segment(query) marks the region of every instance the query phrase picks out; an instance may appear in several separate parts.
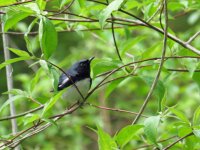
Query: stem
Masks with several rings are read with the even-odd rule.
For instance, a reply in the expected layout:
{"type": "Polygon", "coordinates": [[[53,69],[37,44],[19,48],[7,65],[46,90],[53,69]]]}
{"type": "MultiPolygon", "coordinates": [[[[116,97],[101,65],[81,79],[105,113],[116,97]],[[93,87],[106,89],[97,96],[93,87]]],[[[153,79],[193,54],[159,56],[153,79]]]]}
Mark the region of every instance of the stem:
{"type": "Polygon", "coordinates": [[[189,44],[197,37],[200,35],[200,31],[199,31],[196,33],[191,37],[190,38],[186,43],[189,44]]]}
{"type": "MultiPolygon", "coordinates": [[[[112,108],[108,107],[95,105],[90,103],[85,103],[88,104],[90,106],[100,109],[108,110],[112,111],[121,112],[127,113],[135,115],[139,114],[138,113],[126,110],[116,108],[112,108]]],[[[149,117],[145,115],[141,115],[143,116],[142,117],[147,118],[149,117]]]]}
{"type": "MultiPolygon", "coordinates": [[[[8,49],[8,38],[6,34],[4,32],[4,24],[2,21],[2,37],[3,43],[4,57],[5,61],[9,60],[10,58],[10,51],[8,49]]],[[[13,88],[13,81],[12,70],[12,66],[10,65],[6,65],[6,73],[7,87],[8,91],[12,90],[13,88]]],[[[17,133],[17,124],[16,119],[12,119],[11,122],[12,127],[12,131],[13,135],[17,133]]],[[[15,102],[10,102],[10,114],[11,116],[15,116],[16,114],[14,103],[15,102]]],[[[9,99],[13,97],[12,96],[11,94],[8,94],[8,97],[9,99]]],[[[15,150],[19,150],[19,147],[16,147],[15,150]]]]}
{"type": "Polygon", "coordinates": [[[166,1],[168,0],[164,0],[164,8],[165,22],[164,35],[163,48],[162,53],[161,60],[156,76],[154,80],[147,96],[138,114],[134,120],[132,124],[138,123],[136,122],[138,121],[140,117],[147,105],[150,99],[151,95],[152,95],[155,88],[159,79],[161,73],[162,67],[164,63],[166,50],[167,44],[167,37],[168,21],[167,7],[167,3],[166,1]]]}
{"type": "Polygon", "coordinates": [[[38,107],[28,111],[22,113],[14,116],[10,116],[2,118],[0,118],[0,121],[8,120],[21,117],[26,115],[27,114],[32,113],[43,108],[45,106],[43,105],[42,105],[38,107]]]}
{"type": "Polygon", "coordinates": [[[194,134],[192,133],[194,132],[190,132],[190,133],[181,138],[180,138],[174,142],[163,149],[163,150],[167,150],[176,144],[180,141],[194,134]]]}

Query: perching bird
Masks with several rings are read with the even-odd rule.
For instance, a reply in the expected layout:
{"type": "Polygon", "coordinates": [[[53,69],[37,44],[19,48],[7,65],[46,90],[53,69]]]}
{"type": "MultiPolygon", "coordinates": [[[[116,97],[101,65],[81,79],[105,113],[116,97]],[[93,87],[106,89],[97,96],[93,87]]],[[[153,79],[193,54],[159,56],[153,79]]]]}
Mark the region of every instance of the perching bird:
{"type": "Polygon", "coordinates": [[[76,88],[77,87],[78,89],[81,93],[84,98],[86,97],[89,90],[91,86],[92,82],[92,80],[90,76],[90,64],[94,57],[89,58],[91,59],[87,59],[81,60],[72,65],[67,71],[60,76],[58,86],[58,91],[68,88],[64,94],[63,93],[63,98],[64,98],[70,101],[83,101],[83,99],[80,94],[77,90],[76,88]],[[75,85],[72,84],[76,83],[75,84],[75,85]],[[76,85],[76,87],[75,86],[76,85]]]}

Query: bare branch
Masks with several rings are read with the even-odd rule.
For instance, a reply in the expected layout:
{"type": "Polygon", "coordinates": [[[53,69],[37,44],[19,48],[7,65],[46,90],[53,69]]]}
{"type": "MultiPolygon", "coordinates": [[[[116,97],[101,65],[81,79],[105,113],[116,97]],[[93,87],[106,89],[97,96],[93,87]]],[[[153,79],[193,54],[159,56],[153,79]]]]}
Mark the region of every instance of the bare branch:
{"type": "MultiPolygon", "coordinates": [[[[4,34],[4,23],[1,24],[3,35],[2,33],[3,45],[4,55],[5,61],[9,60],[10,58],[10,51],[8,50],[9,44],[8,46],[9,42],[8,44],[8,38],[6,34],[4,34]]],[[[8,91],[12,90],[13,88],[13,81],[12,70],[12,66],[10,65],[6,65],[6,73],[7,87],[8,91]]],[[[16,119],[12,119],[11,121],[12,129],[12,133],[15,134],[16,134],[18,129],[16,119]]],[[[16,111],[15,106],[13,101],[11,101],[10,104],[10,114],[11,116],[15,116],[16,115],[16,111]]],[[[12,94],[9,93],[8,95],[9,99],[12,98],[12,94]]],[[[16,147],[16,150],[19,150],[19,147],[16,147]]]]}
{"type": "MultiPolygon", "coordinates": [[[[89,31],[102,30],[101,28],[90,28],[86,29],[78,29],[80,30],[66,29],[67,30],[57,31],[57,32],[61,33],[66,32],[70,32],[85,31],[89,31]]],[[[5,32],[5,34],[16,35],[22,35],[26,34],[22,32],[17,32],[7,31],[9,32],[5,32]]],[[[39,33],[36,31],[34,32],[29,32],[28,35],[36,35],[39,33]]],[[[118,26],[113,28],[117,29],[122,29],[125,27],[121,26],[118,26]]],[[[109,30],[112,28],[110,27],[105,27],[104,30],[109,30]]],[[[1,35],[3,33],[1,32],[0,32],[1,35]]]]}
{"type": "MultiPolygon", "coordinates": [[[[139,113],[134,112],[121,109],[115,108],[111,108],[103,106],[99,106],[89,103],[84,103],[87,104],[90,106],[101,109],[114,111],[121,112],[128,113],[136,115],[139,113]]],[[[147,118],[149,117],[145,115],[144,115],[141,116],[147,118]]]]}
{"type": "Polygon", "coordinates": [[[163,150],[167,150],[176,144],[180,141],[194,134],[192,133],[194,132],[190,132],[190,133],[181,138],[179,138],[179,139],[175,141],[171,144],[164,148],[163,150]]]}
{"type": "Polygon", "coordinates": [[[165,21],[164,36],[163,48],[162,52],[161,61],[159,66],[158,71],[155,78],[153,82],[146,98],[138,114],[134,120],[132,124],[138,123],[137,122],[139,119],[150,99],[151,95],[152,95],[155,88],[159,79],[163,64],[164,64],[165,56],[167,45],[167,37],[168,21],[167,3],[166,1],[168,0],[164,0],[164,11],[165,21]]]}
{"type": "MultiPolygon", "coordinates": [[[[118,46],[116,41],[115,34],[114,26],[114,22],[111,22],[111,26],[113,39],[115,47],[119,60],[122,61],[122,59],[120,55],[118,46]]],[[[113,21],[114,17],[114,16],[111,12],[111,17],[113,21]]],[[[110,1],[106,0],[108,6],[109,3],[109,2],[110,1]]]]}
{"type": "MultiPolygon", "coordinates": [[[[116,50],[119,60],[122,61],[122,59],[120,55],[118,46],[116,41],[115,34],[114,26],[114,22],[111,23],[112,33],[113,39],[116,50]]],[[[113,18],[113,15],[112,16],[113,18]]]]}
{"type": "Polygon", "coordinates": [[[21,117],[27,115],[27,114],[32,113],[41,109],[45,106],[43,105],[41,106],[28,111],[22,113],[14,116],[9,116],[2,118],[0,118],[0,121],[3,121],[12,119],[21,117]]]}
{"type": "MultiPolygon", "coordinates": [[[[163,143],[172,139],[176,138],[178,136],[171,136],[173,137],[169,137],[169,138],[157,141],[157,143],[163,143]]],[[[135,150],[136,150],[149,147],[156,146],[153,144],[149,145],[145,145],[132,149],[135,150]]]]}
{"type": "Polygon", "coordinates": [[[199,31],[193,35],[186,43],[186,44],[190,44],[194,39],[200,35],[200,31],[199,31]]]}

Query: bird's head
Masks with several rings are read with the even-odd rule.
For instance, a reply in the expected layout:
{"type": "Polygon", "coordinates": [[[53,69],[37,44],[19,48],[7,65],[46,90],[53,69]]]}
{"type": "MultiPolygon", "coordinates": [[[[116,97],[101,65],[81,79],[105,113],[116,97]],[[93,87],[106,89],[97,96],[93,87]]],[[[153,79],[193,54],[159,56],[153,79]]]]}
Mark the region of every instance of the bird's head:
{"type": "Polygon", "coordinates": [[[79,75],[83,77],[83,76],[87,77],[88,76],[89,78],[90,74],[90,65],[91,61],[95,58],[93,57],[92,57],[88,59],[81,60],[77,62],[72,66],[73,70],[77,70],[76,71],[78,74],[79,75]]]}

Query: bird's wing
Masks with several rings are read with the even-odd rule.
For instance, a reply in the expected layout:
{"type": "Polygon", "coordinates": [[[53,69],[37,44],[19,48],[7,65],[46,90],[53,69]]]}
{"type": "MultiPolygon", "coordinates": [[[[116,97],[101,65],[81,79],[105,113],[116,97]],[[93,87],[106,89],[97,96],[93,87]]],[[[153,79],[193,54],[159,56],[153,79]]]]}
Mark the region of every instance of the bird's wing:
{"type": "Polygon", "coordinates": [[[58,91],[68,87],[74,83],[64,74],[62,74],[59,79],[58,87],[58,91]]]}

